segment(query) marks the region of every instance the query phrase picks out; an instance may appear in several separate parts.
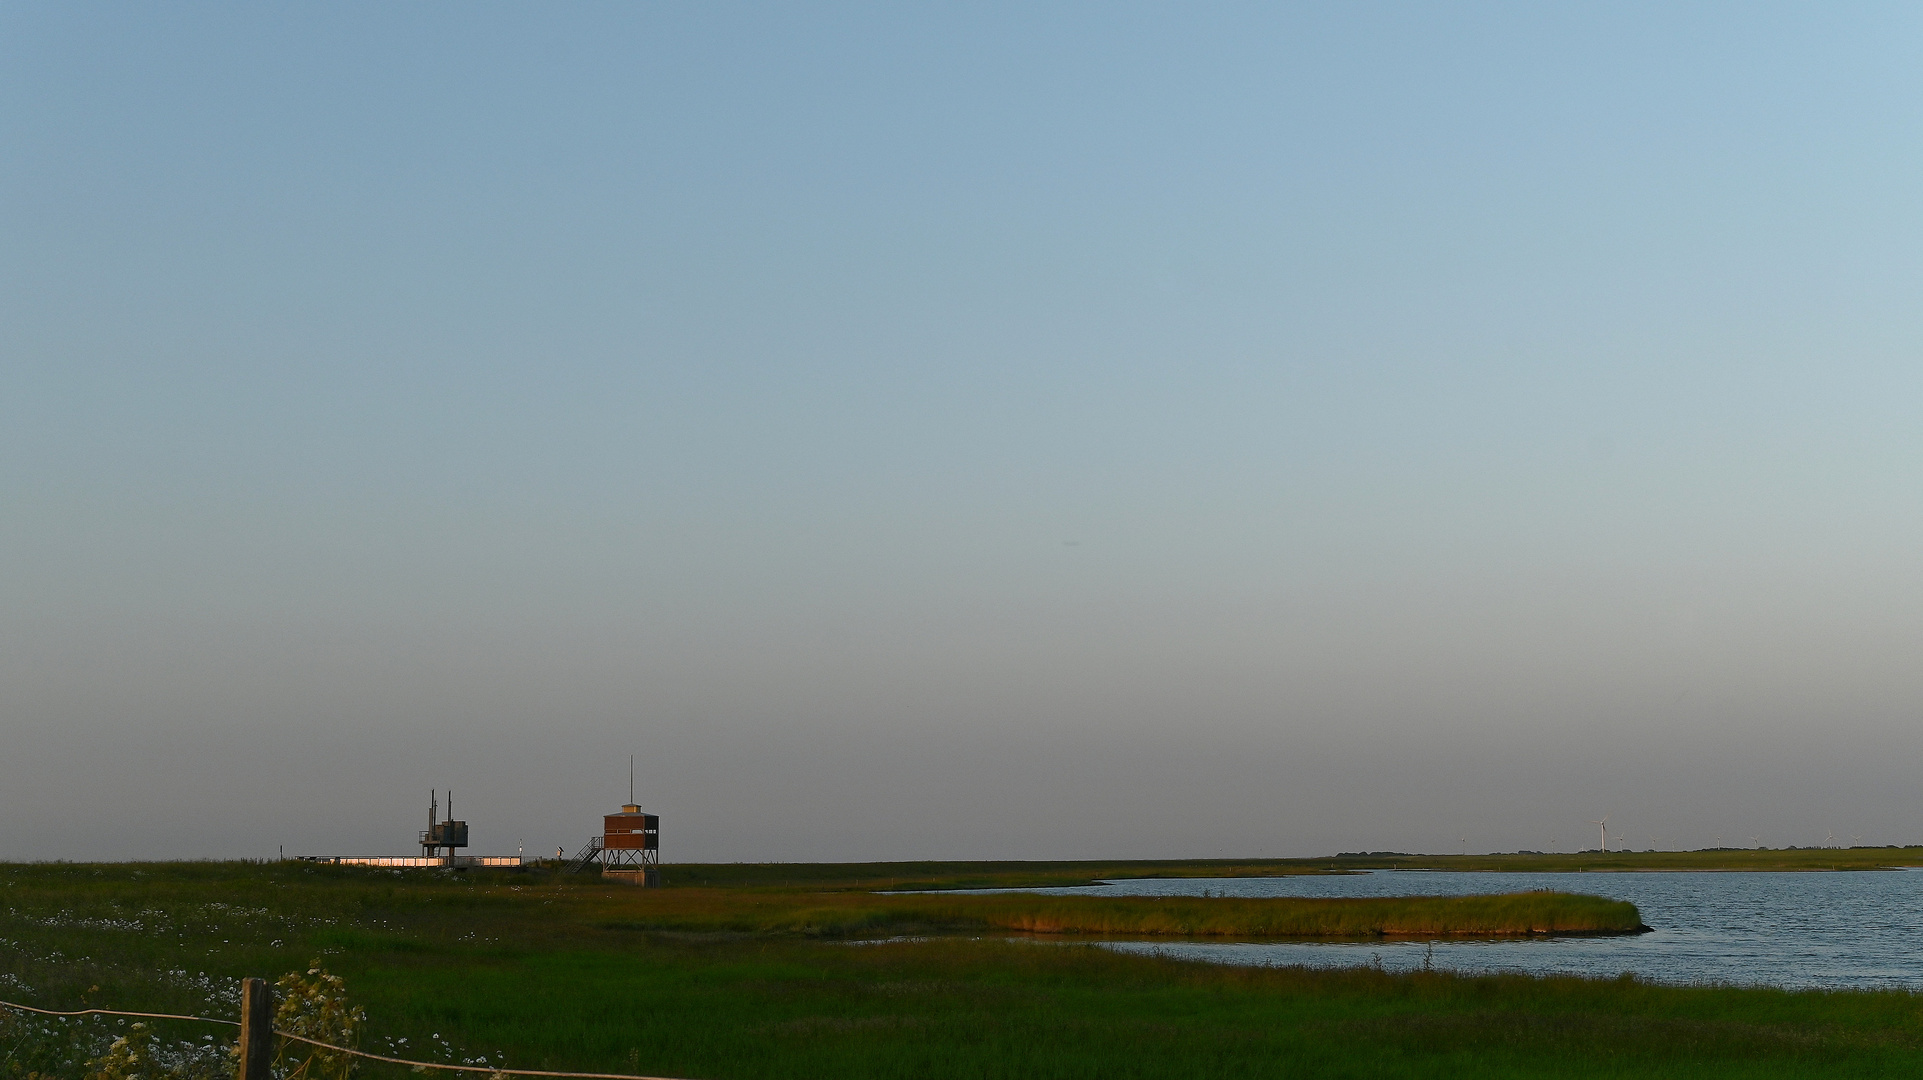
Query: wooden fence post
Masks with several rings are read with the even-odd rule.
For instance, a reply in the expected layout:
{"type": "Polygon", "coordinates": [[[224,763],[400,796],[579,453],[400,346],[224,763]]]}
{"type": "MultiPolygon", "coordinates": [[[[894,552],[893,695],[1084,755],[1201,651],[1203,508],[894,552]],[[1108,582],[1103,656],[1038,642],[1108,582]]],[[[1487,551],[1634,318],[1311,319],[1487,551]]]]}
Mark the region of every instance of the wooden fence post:
{"type": "Polygon", "coordinates": [[[270,1074],[274,1043],[273,1023],[274,1011],[271,988],[265,980],[257,978],[244,978],[241,987],[242,1004],[239,1043],[239,1080],[271,1080],[270,1074]]]}

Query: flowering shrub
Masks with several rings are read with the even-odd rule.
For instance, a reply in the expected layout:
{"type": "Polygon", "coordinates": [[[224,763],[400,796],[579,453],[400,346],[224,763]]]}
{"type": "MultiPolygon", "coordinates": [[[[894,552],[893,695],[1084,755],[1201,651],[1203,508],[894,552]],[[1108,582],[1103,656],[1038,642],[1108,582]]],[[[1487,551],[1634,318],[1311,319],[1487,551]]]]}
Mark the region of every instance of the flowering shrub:
{"type": "Polygon", "coordinates": [[[86,1080],[159,1080],[168,1072],[154,1061],[152,1055],[152,1033],[147,1024],[137,1021],[122,1035],[113,1042],[106,1053],[90,1062],[86,1080]]]}
{"type": "MultiPolygon", "coordinates": [[[[135,1022],[116,1038],[104,1053],[87,1061],[85,1080],[230,1080],[239,1067],[237,1044],[214,1044],[210,1035],[205,1045],[187,1042],[175,1044],[158,1039],[148,1023],[135,1022]]],[[[365,1017],[365,1010],[348,1002],[342,979],[325,971],[317,961],[305,973],[291,972],[276,981],[278,1004],[273,1021],[274,1029],[336,1046],[356,1047],[365,1017]]],[[[354,1056],[287,1039],[279,1039],[272,1071],[277,1080],[348,1080],[357,1065],[354,1056]]],[[[0,1069],[0,1080],[51,1080],[51,1075],[14,1068],[0,1069]]],[[[84,1038],[84,1028],[76,1027],[67,1037],[74,1042],[84,1038]]],[[[26,1027],[10,1017],[10,1027],[26,1027]]],[[[21,1033],[7,1031],[16,1043],[21,1033]]]]}
{"type": "MultiPolygon", "coordinates": [[[[297,972],[282,976],[277,982],[279,1002],[273,1025],[277,1030],[337,1046],[356,1047],[365,1017],[363,1008],[348,1003],[342,978],[327,972],[316,959],[304,975],[297,972]]],[[[356,1059],[348,1054],[330,1051],[291,1040],[281,1040],[276,1057],[274,1074],[284,1080],[347,1080],[356,1067],[356,1059]]]]}
{"type": "MultiPolygon", "coordinates": [[[[147,1023],[136,1022],[114,1040],[105,1053],[88,1061],[84,1080],[221,1080],[232,1075],[233,1047],[189,1042],[170,1043],[158,1038],[147,1023]]],[[[53,1079],[42,1073],[42,1080],[53,1079]]]]}

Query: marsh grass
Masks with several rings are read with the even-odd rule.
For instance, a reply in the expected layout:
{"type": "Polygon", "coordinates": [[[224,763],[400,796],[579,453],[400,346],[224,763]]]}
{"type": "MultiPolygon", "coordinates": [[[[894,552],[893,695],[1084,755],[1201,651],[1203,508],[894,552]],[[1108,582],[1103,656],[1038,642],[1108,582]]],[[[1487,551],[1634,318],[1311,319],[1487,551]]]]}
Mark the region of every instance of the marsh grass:
{"type": "Polygon", "coordinates": [[[1376,898],[1285,898],[1054,896],[1015,893],[964,895],[878,895],[855,893],[743,893],[717,889],[675,889],[644,893],[623,904],[627,917],[603,924],[614,929],[697,930],[760,933],[801,933],[827,937],[994,930],[1042,934],[1211,937],[1352,939],[1393,936],[1520,936],[1532,934],[1627,933],[1642,928],[1635,905],[1591,896],[1538,892],[1488,896],[1376,898]]]}
{"type": "MultiPolygon", "coordinates": [[[[893,1078],[1333,1077],[1574,1077],[1899,1076],[1923,1074],[1923,1010],[1908,992],[1831,993],[1654,985],[1626,980],[1216,967],[1077,944],[1011,942],[998,933],[849,947],[794,931],[636,927],[650,902],[694,889],[641,890],[537,874],[414,874],[291,865],[199,864],[97,866],[0,866],[0,996],[60,1008],[85,1003],[232,1016],[234,979],[302,970],[318,954],[367,1014],[362,1046],[428,1060],[489,1060],[515,1067],[644,1072],[715,1080],[893,1078]]],[[[20,1046],[0,1027],[0,1075],[18,1079],[31,1071],[80,1080],[53,1046],[20,1046]]],[[[728,891],[799,906],[824,906],[817,892],[782,900],[763,884],[728,891]]],[[[162,1023],[155,1030],[182,1043],[202,1030],[162,1023]]],[[[366,1080],[406,1080],[405,1070],[369,1067],[366,1080]]]]}

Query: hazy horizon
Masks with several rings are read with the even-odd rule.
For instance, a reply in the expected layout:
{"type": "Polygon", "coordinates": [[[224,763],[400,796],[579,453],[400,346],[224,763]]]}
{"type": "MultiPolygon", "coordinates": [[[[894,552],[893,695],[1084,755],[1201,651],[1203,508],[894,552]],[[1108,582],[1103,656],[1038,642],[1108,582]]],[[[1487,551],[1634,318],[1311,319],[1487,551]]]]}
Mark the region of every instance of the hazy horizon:
{"type": "Polygon", "coordinates": [[[1907,5],[1499,5],[884,8],[19,5],[0,16],[0,648],[0,860],[407,853],[432,789],[452,789],[478,854],[575,848],[626,796],[628,754],[671,861],[1248,857],[1588,848],[1600,816],[1634,848],[1923,842],[1913,771],[1923,702],[1923,567],[1919,567],[1923,304],[1923,13],[1907,5]]]}

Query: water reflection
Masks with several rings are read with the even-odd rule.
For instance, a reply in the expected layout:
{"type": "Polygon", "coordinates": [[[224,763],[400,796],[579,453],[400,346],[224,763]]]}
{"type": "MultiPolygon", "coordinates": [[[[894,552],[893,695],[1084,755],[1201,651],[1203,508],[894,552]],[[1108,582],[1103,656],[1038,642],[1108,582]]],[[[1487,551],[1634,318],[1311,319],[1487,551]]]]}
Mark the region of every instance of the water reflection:
{"type": "MultiPolygon", "coordinates": [[[[1781,873],[1685,872],[1551,874],[1383,871],[1351,876],[1223,879],[1151,879],[1119,881],[1086,888],[1032,890],[1061,895],[1396,896],[1514,892],[1543,887],[1633,901],[1655,932],[1633,936],[1433,942],[1433,965],[1438,968],[1469,972],[1506,971],[1614,976],[1626,972],[1657,981],[1830,988],[1923,988],[1923,874],[1902,871],[1781,873]]],[[[1378,962],[1389,970],[1420,969],[1432,946],[1427,940],[1344,943],[1210,942],[1110,942],[1108,947],[1234,964],[1265,965],[1352,966],[1378,962]]]]}

